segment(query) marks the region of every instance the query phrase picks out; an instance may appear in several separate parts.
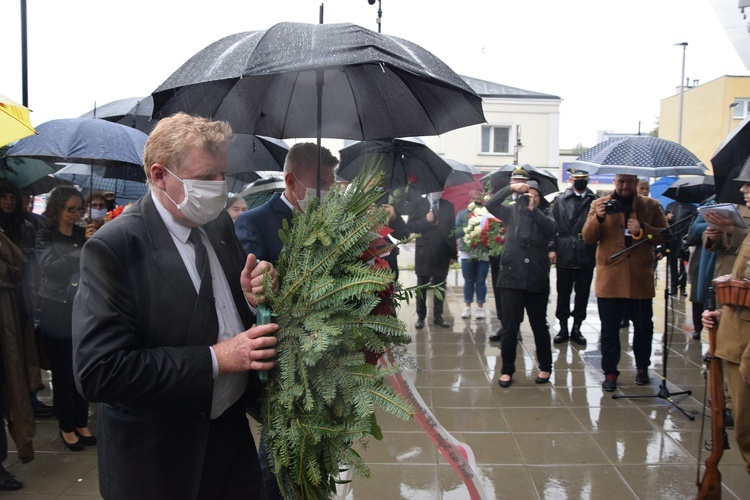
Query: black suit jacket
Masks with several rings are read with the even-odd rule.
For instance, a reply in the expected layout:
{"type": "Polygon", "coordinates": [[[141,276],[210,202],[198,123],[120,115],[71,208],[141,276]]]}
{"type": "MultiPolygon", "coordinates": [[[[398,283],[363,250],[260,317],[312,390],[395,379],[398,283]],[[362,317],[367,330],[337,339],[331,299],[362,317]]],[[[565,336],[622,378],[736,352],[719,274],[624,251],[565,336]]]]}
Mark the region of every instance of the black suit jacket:
{"type": "Polygon", "coordinates": [[[453,234],[455,222],[455,213],[453,204],[441,198],[438,205],[437,224],[427,223],[426,216],[430,209],[430,202],[425,198],[421,198],[410,204],[411,209],[407,225],[410,233],[419,233],[420,237],[415,240],[415,274],[421,276],[428,276],[439,277],[447,275],[451,259],[457,260],[457,250],[456,239],[453,234]]]}
{"type": "MultiPolygon", "coordinates": [[[[102,402],[98,420],[100,489],[104,498],[195,498],[199,486],[210,422],[210,413],[213,384],[211,354],[203,332],[192,325],[204,323],[206,311],[196,311],[197,293],[175,245],[149,193],[116,219],[104,225],[85,245],[82,252],[80,289],[74,303],[73,340],[76,383],[87,401],[102,402]]],[[[246,258],[236,238],[230,216],[223,210],[219,217],[204,228],[223,268],[244,325],[248,327],[255,321],[240,288],[240,274],[246,258]]],[[[255,391],[258,386],[256,372],[250,372],[248,390],[255,391]]]]}
{"type": "Polygon", "coordinates": [[[257,207],[240,214],[235,221],[235,231],[242,246],[248,254],[253,253],[258,260],[266,260],[275,266],[282,249],[282,244],[279,235],[279,231],[282,227],[283,219],[291,222],[293,215],[292,210],[281,198],[281,193],[275,193],[268,201],[257,207]]]}

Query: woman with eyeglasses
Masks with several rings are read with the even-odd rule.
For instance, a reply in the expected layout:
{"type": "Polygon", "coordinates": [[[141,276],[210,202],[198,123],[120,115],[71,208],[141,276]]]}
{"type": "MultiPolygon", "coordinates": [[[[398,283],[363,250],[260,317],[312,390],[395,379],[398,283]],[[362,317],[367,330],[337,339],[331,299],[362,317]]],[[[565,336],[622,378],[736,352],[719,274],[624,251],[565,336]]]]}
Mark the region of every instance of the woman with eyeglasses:
{"type": "Polygon", "coordinates": [[[48,225],[37,232],[36,246],[41,268],[41,282],[39,290],[40,323],[39,328],[44,338],[45,350],[51,367],[53,387],[53,403],[59,426],[59,433],[64,445],[71,451],[82,451],[84,447],[96,444],[96,439],[88,429],[88,403],[78,392],[74,382],[72,362],[72,304],[77,284],[81,249],[91,232],[78,225],[86,210],[83,196],[76,188],[69,186],[58,186],[49,193],[45,213],[48,225]]]}
{"type": "Polygon", "coordinates": [[[96,230],[102,227],[105,221],[108,211],[107,209],[108,205],[103,193],[95,192],[86,198],[85,207],[88,212],[85,219],[86,227],[86,239],[90,238],[96,230]]]}

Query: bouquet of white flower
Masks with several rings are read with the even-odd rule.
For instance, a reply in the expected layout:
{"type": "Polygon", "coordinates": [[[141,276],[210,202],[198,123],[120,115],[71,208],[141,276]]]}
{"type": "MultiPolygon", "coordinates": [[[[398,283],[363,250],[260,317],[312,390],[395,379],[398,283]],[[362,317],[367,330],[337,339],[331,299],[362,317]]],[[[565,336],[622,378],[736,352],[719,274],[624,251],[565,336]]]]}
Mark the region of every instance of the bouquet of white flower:
{"type": "Polygon", "coordinates": [[[478,205],[472,202],[467,206],[470,211],[467,224],[463,229],[464,233],[463,240],[466,246],[467,253],[473,258],[480,259],[484,259],[490,256],[497,256],[501,254],[505,243],[505,227],[500,220],[493,216],[484,206],[478,205]]]}

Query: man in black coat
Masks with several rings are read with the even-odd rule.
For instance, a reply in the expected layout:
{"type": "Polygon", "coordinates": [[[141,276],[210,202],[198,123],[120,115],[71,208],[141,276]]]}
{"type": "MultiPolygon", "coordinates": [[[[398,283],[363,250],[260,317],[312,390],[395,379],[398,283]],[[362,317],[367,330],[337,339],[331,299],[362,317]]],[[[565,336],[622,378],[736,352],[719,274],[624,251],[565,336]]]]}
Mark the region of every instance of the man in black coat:
{"type": "Polygon", "coordinates": [[[277,324],[256,325],[252,307],[257,307],[265,273],[278,286],[273,265],[245,255],[235,235],[231,218],[224,208],[226,197],[227,147],[232,134],[228,124],[180,114],[161,120],[149,137],[142,156],[151,191],[114,220],[104,225],[82,248],[80,289],[74,302],[73,351],[76,385],[86,400],[105,403],[100,406],[98,455],[100,492],[106,499],[265,498],[257,454],[246,416],[245,403],[258,403],[259,393],[258,371],[274,368],[277,324]]]}
{"type": "MultiPolygon", "coordinates": [[[[455,213],[453,204],[446,200],[442,199],[442,192],[428,194],[410,204],[411,209],[407,225],[410,233],[419,233],[420,237],[416,239],[415,270],[418,285],[425,285],[429,283],[436,285],[445,284],[450,265],[458,259],[456,240],[452,233],[454,227],[455,213]]],[[[435,325],[447,328],[451,325],[443,317],[443,300],[435,293],[433,304],[433,321],[435,325]]],[[[425,293],[417,301],[417,313],[418,319],[415,325],[417,329],[424,328],[427,311],[425,293]]]]}
{"type": "Polygon", "coordinates": [[[596,244],[588,245],[582,241],[581,230],[587,218],[591,203],[597,196],[588,188],[589,174],[582,170],[569,169],[573,185],[556,197],[551,206],[551,215],[557,226],[557,231],[550,245],[550,262],[556,266],[557,278],[557,299],[556,316],[560,322],[560,330],[553,343],[565,343],[570,338],[579,345],[586,346],[587,342],[580,329],[585,317],[596,260],[596,244]],[[575,289],[572,330],[568,331],[568,320],[571,315],[570,306],[570,296],[575,289]]]}

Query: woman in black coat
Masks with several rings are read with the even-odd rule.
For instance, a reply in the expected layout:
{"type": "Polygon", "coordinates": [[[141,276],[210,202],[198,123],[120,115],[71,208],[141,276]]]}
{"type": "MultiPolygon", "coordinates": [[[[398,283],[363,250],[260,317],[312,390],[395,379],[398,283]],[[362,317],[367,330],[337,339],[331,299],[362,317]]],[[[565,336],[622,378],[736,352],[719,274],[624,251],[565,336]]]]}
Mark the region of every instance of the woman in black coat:
{"type": "Polygon", "coordinates": [[[500,387],[510,387],[515,368],[517,336],[525,307],[534,334],[539,372],[534,382],[541,384],[548,382],[552,368],[551,342],[546,316],[547,305],[550,288],[549,280],[550,264],[548,253],[548,244],[555,234],[556,224],[545,212],[547,205],[535,180],[524,183],[512,184],[498,191],[486,205],[488,211],[502,220],[506,226],[506,239],[496,286],[503,289],[501,296],[504,319],[504,327],[501,340],[502,367],[499,382],[500,387]],[[515,201],[507,205],[502,203],[514,193],[520,194],[515,201]]]}
{"type": "Polygon", "coordinates": [[[88,403],[78,392],[74,383],[72,360],[72,303],[71,280],[78,273],[81,249],[85,242],[94,232],[93,228],[85,229],[78,225],[85,211],[84,198],[76,188],[68,186],[60,186],[50,191],[45,212],[48,224],[37,232],[36,245],[41,271],[41,283],[38,291],[40,314],[39,329],[43,336],[46,354],[51,366],[53,385],[53,403],[59,426],[60,437],[67,448],[72,451],[82,451],[85,445],[96,445],[96,439],[88,430],[88,403]]]}

